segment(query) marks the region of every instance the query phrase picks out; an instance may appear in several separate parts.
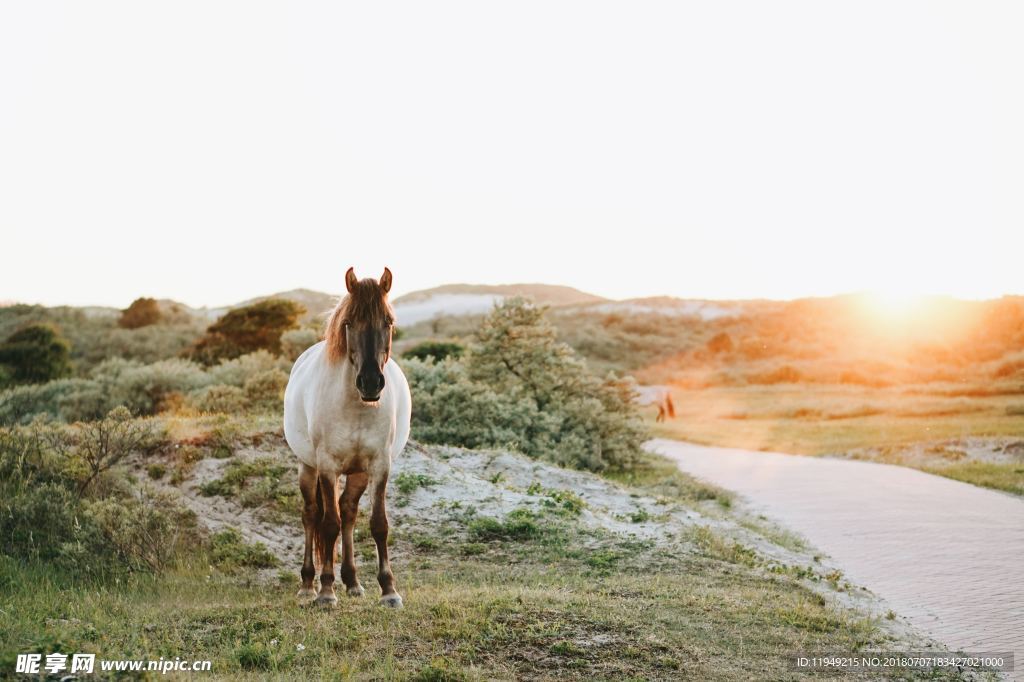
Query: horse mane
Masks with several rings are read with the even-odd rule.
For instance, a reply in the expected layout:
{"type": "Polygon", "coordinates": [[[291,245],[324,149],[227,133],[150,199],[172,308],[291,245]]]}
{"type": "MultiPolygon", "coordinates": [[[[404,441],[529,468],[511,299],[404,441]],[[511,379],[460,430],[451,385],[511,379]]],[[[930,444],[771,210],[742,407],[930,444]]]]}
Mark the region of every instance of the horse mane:
{"type": "Polygon", "coordinates": [[[376,280],[368,278],[354,282],[347,296],[342,298],[331,314],[328,319],[324,337],[328,361],[333,363],[345,358],[348,353],[345,330],[346,325],[358,323],[374,327],[382,327],[392,323],[394,319],[394,311],[387,298],[387,294],[376,280]]]}

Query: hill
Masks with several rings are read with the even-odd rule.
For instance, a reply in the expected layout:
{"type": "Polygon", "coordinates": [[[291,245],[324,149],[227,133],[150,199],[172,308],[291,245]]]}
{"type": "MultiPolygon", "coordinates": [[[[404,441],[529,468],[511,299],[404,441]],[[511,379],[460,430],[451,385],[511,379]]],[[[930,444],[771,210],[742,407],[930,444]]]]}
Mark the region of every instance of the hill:
{"type": "Polygon", "coordinates": [[[473,315],[486,313],[497,302],[510,297],[519,296],[530,299],[537,303],[554,307],[601,303],[609,300],[571,287],[533,283],[529,284],[491,285],[451,284],[413,292],[397,298],[394,303],[400,324],[409,325],[443,316],[473,315]]]}

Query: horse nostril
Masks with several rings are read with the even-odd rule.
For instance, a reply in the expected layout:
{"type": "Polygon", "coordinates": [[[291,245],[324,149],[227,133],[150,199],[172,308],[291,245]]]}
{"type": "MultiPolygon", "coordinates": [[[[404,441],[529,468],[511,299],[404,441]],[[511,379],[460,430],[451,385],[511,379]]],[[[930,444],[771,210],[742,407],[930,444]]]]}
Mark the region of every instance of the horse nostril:
{"type": "Polygon", "coordinates": [[[363,384],[364,384],[362,375],[358,375],[356,379],[356,386],[358,390],[362,392],[364,389],[363,384]]]}
{"type": "Polygon", "coordinates": [[[385,385],[385,380],[383,375],[379,377],[378,382],[378,391],[382,391],[385,385]]]}

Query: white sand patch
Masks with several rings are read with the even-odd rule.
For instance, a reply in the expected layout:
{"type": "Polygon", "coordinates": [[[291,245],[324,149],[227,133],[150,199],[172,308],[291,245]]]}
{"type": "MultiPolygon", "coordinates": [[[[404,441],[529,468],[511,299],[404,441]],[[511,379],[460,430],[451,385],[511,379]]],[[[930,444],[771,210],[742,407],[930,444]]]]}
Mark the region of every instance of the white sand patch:
{"type": "Polygon", "coordinates": [[[394,477],[404,472],[424,475],[436,480],[436,485],[418,487],[395,512],[395,516],[413,524],[422,519],[437,518],[437,510],[457,504],[464,509],[472,505],[477,515],[502,518],[517,508],[541,509],[551,492],[568,491],[582,499],[585,505],[578,520],[586,528],[607,530],[622,536],[658,541],[674,540],[703,515],[696,511],[662,504],[652,498],[633,495],[615,484],[593,475],[534,461],[517,454],[497,451],[474,451],[451,447],[432,447],[428,450],[412,444],[393,465],[394,477]]]}
{"type": "Polygon", "coordinates": [[[398,324],[406,326],[443,316],[456,316],[488,313],[496,303],[504,300],[504,296],[496,294],[453,293],[432,295],[427,298],[408,301],[401,301],[394,304],[398,324]]]}

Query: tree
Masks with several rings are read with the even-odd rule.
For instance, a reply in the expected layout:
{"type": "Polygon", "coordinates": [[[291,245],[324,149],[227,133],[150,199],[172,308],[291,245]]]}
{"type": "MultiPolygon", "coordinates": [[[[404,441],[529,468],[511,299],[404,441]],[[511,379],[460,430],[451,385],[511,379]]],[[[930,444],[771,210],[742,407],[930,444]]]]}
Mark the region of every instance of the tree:
{"type": "Polygon", "coordinates": [[[467,358],[468,375],[471,380],[484,384],[498,394],[531,406],[542,419],[531,419],[521,445],[526,454],[544,457],[562,464],[593,470],[630,468],[642,454],[640,447],[647,435],[634,403],[634,386],[631,379],[623,380],[612,374],[603,380],[592,374],[571,347],[557,340],[555,330],[544,316],[544,311],[521,298],[512,298],[497,305],[478,331],[467,358]]]}
{"type": "Polygon", "coordinates": [[[279,355],[282,351],[281,337],[284,332],[297,327],[298,320],[306,311],[301,305],[287,299],[269,299],[254,304],[229,311],[208,328],[204,336],[199,339],[189,352],[190,357],[205,364],[214,364],[223,360],[234,358],[263,349],[279,355]]]}
{"type": "Polygon", "coordinates": [[[158,302],[152,298],[141,297],[133,301],[127,309],[123,310],[118,322],[119,327],[130,329],[135,329],[155,324],[161,320],[162,314],[158,302]]]}
{"type": "Polygon", "coordinates": [[[8,381],[15,383],[43,383],[70,374],[70,345],[52,326],[36,324],[25,327],[11,335],[0,347],[0,363],[7,366],[8,381]]]}

